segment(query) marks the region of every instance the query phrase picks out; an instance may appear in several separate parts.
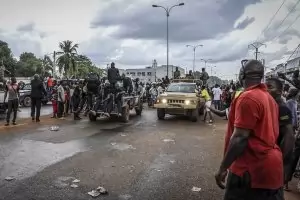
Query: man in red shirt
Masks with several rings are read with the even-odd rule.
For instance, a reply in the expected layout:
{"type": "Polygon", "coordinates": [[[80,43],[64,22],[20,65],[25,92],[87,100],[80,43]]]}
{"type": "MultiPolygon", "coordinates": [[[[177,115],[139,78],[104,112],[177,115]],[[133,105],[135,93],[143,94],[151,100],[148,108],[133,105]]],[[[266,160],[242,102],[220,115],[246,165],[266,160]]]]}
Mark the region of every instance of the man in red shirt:
{"type": "Polygon", "coordinates": [[[242,61],[242,67],[239,75],[240,83],[243,83],[245,90],[239,97],[233,100],[230,111],[227,132],[225,139],[225,146],[224,157],[219,170],[215,177],[218,186],[224,189],[224,181],[227,175],[227,169],[229,172],[224,200],[284,200],[282,191],[283,183],[283,160],[281,151],[276,142],[279,136],[278,107],[276,102],[268,92],[266,86],[260,82],[264,75],[264,67],[258,60],[251,60],[249,61],[242,61]]]}

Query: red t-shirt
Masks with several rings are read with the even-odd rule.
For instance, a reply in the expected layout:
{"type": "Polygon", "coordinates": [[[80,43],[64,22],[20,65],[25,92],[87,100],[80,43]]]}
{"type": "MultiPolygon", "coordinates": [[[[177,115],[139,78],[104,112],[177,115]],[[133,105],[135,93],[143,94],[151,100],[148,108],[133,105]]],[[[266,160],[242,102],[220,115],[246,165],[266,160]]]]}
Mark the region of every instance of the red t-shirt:
{"type": "Polygon", "coordinates": [[[230,170],[233,173],[239,176],[243,176],[244,173],[248,171],[251,177],[251,188],[272,189],[277,189],[283,186],[283,162],[281,150],[277,145],[276,142],[279,135],[278,107],[276,101],[268,94],[265,84],[260,84],[255,86],[254,86],[247,89],[237,98],[232,102],[229,117],[227,132],[225,139],[225,149],[224,153],[226,153],[229,142],[235,127],[252,130],[252,133],[248,141],[248,146],[242,156],[241,156],[231,165],[230,170]]]}

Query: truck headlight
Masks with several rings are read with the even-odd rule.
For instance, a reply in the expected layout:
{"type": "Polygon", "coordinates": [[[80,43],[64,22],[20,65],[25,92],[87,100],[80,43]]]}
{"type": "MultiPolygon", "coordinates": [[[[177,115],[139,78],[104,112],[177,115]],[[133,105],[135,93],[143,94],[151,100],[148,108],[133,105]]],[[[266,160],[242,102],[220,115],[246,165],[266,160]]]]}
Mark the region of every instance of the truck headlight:
{"type": "Polygon", "coordinates": [[[185,104],[188,105],[191,103],[190,100],[185,100],[185,104]]]}
{"type": "Polygon", "coordinates": [[[161,102],[165,104],[166,102],[167,104],[167,100],[166,99],[162,99],[161,102]]]}

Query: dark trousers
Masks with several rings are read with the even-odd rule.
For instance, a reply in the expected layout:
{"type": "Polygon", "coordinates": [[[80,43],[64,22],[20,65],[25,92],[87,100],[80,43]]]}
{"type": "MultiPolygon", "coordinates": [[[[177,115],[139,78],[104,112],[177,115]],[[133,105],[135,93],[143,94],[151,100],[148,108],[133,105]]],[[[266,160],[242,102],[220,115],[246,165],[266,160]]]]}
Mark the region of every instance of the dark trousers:
{"type": "Polygon", "coordinates": [[[41,105],[41,99],[39,98],[31,98],[31,116],[32,118],[36,117],[34,118],[39,119],[40,115],[41,105]]]}
{"type": "Polygon", "coordinates": [[[8,100],[8,107],[6,120],[8,124],[9,123],[11,114],[13,111],[13,122],[17,121],[16,120],[17,115],[18,107],[19,102],[18,99],[13,99],[15,100],[8,100]]]}
{"type": "Polygon", "coordinates": [[[244,173],[246,174],[242,177],[238,176],[230,172],[229,171],[224,199],[225,200],[284,200],[284,196],[282,188],[276,190],[266,189],[261,189],[251,188],[251,178],[249,173],[244,173]]]}
{"type": "Polygon", "coordinates": [[[221,110],[221,101],[219,100],[213,100],[213,103],[215,107],[215,109],[220,110],[221,110]]]}
{"type": "Polygon", "coordinates": [[[57,114],[58,118],[59,118],[63,117],[64,109],[64,103],[60,101],[57,102],[58,109],[58,113],[57,114]]]}

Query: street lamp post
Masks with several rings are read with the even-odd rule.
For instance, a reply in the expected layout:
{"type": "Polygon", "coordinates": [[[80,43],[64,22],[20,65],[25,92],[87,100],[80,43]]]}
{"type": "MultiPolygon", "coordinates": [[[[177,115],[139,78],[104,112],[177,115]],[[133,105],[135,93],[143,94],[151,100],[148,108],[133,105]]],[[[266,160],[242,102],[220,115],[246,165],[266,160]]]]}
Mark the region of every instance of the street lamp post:
{"type": "Polygon", "coordinates": [[[212,61],[212,59],[201,59],[201,62],[202,60],[205,64],[205,68],[206,70],[206,65],[208,61],[212,61]]]}
{"type": "Polygon", "coordinates": [[[196,46],[190,45],[186,45],[186,47],[192,47],[193,49],[194,56],[193,59],[193,71],[195,74],[195,64],[196,50],[198,47],[203,47],[203,45],[201,44],[197,45],[194,45],[196,46]]]}
{"type": "MultiPolygon", "coordinates": [[[[180,3],[175,5],[174,5],[169,8],[168,7],[164,7],[159,5],[152,5],[152,7],[157,8],[163,8],[165,10],[167,18],[167,77],[169,74],[169,18],[171,10],[175,7],[179,6],[183,6],[184,4],[185,3],[180,3]]],[[[174,76],[172,73],[172,77],[174,76]]]]}

